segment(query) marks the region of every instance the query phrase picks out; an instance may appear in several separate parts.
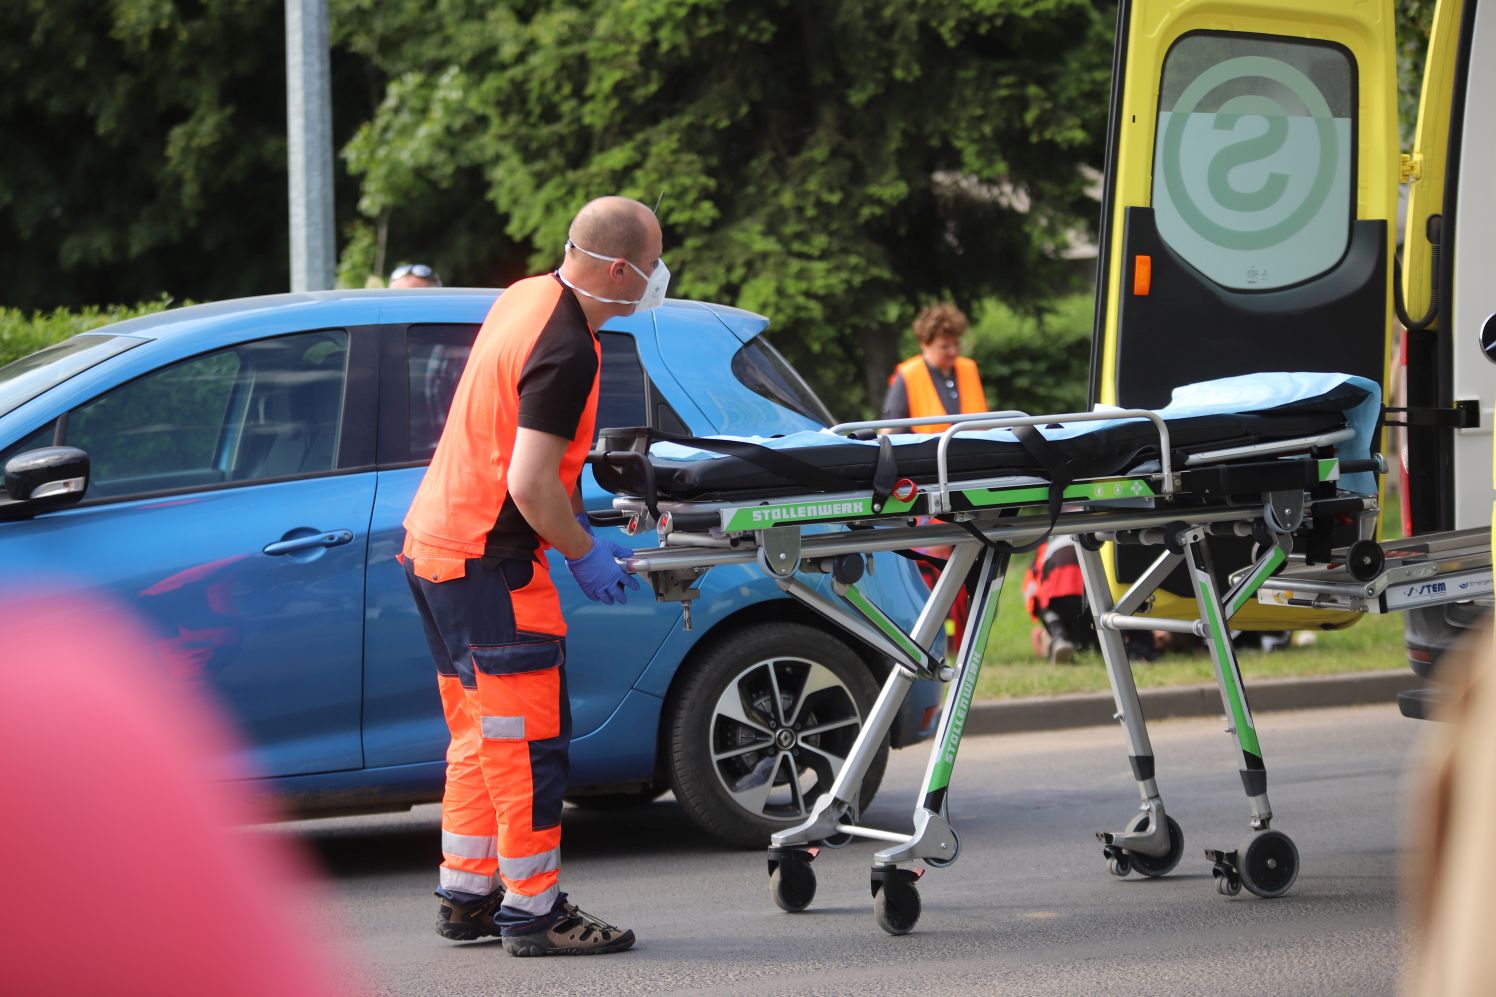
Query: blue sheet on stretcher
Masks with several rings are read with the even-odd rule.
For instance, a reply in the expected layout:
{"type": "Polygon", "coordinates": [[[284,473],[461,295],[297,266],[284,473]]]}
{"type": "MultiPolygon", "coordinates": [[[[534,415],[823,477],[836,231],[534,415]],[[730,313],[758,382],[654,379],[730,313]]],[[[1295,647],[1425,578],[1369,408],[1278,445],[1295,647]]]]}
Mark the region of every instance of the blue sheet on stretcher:
{"type": "MultiPolygon", "coordinates": [[[[1379,385],[1362,377],[1337,373],[1279,372],[1244,375],[1176,387],[1169,405],[1156,411],[1169,425],[1172,451],[1179,455],[1300,438],[1348,428],[1356,435],[1335,449],[1346,460],[1368,458],[1381,409],[1379,385]]],[[[705,449],[709,442],[660,440],[650,445],[648,458],[660,497],[705,500],[777,494],[806,489],[791,476],[766,470],[763,462],[705,449]]],[[[1042,427],[1039,432],[1048,447],[1071,463],[1072,477],[1121,474],[1159,456],[1158,433],[1149,419],[1120,418],[1042,427]]],[[[807,462],[846,480],[848,489],[865,487],[877,462],[879,440],[853,440],[820,429],[776,437],[713,437],[753,444],[807,462]]],[[[947,459],[952,481],[1005,474],[1042,474],[1044,470],[1010,428],[964,432],[951,441],[947,459]]],[[[889,437],[901,474],[920,481],[933,480],[938,437],[898,433],[889,437]]],[[[629,468],[597,468],[599,482],[615,491],[637,495],[642,484],[629,468]]],[[[1366,494],[1376,490],[1373,475],[1364,472],[1341,479],[1341,488],[1366,494]]]]}

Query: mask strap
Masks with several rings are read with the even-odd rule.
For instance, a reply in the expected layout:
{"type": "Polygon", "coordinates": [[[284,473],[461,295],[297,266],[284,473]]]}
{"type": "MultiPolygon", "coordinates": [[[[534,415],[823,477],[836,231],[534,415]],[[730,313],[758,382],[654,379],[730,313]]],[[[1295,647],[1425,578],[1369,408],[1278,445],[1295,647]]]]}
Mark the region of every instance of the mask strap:
{"type": "Polygon", "coordinates": [[[648,281],[651,277],[625,257],[606,256],[583,248],[568,240],[565,244],[565,250],[573,250],[603,262],[611,262],[616,259],[622,261],[632,269],[643,279],[648,281]]]}
{"type": "Polygon", "coordinates": [[[558,270],[554,274],[562,284],[576,293],[604,303],[625,305],[626,304],[638,304],[644,299],[613,299],[599,296],[578,287],[561,275],[558,270]]]}

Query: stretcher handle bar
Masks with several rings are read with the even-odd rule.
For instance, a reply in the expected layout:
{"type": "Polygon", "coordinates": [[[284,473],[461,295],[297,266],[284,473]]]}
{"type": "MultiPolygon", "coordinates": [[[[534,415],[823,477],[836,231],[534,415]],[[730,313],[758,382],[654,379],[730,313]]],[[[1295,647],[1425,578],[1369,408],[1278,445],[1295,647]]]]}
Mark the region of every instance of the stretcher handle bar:
{"type": "MultiPolygon", "coordinates": [[[[912,527],[879,527],[875,529],[816,534],[802,538],[801,558],[829,557],[850,553],[868,553],[922,547],[977,543],[969,532],[957,525],[929,525],[912,527]]],[[[641,548],[631,557],[618,561],[627,570],[642,573],[758,561],[757,545],[747,544],[734,549],[698,548],[641,548]]],[[[1180,509],[1114,509],[1095,513],[1066,513],[1053,531],[1057,536],[1081,533],[1107,533],[1166,526],[1181,520],[1180,509]]],[[[1013,519],[994,520],[993,526],[979,526],[984,536],[993,541],[1028,541],[1050,530],[1047,516],[1030,516],[1020,525],[1013,519]]],[[[1188,517],[1191,522],[1212,524],[1252,520],[1262,514],[1260,506],[1217,506],[1191,510],[1188,517]]]]}
{"type": "Polygon", "coordinates": [[[1004,411],[944,415],[937,418],[931,416],[841,423],[830,427],[829,431],[842,436],[853,432],[889,428],[910,428],[942,422],[960,423],[999,418],[1028,416],[1028,413],[1018,410],[1002,410],[1004,411]]]}
{"type": "MultiPolygon", "coordinates": [[[[1187,466],[1223,461],[1245,456],[1266,456],[1276,453],[1300,451],[1307,447],[1325,447],[1351,439],[1356,435],[1354,429],[1344,428],[1315,436],[1281,441],[1273,443],[1250,444],[1191,454],[1186,460],[1187,466]]],[[[1374,470],[1370,466],[1355,470],[1374,470]]],[[[1342,471],[1346,471],[1345,462],[1342,462],[1342,471]]]]}
{"type": "Polygon", "coordinates": [[[954,424],[941,433],[937,451],[937,466],[939,499],[942,511],[950,509],[947,453],[950,442],[955,436],[964,431],[1026,427],[1041,427],[1056,423],[1103,421],[1120,419],[1145,418],[1153,422],[1160,436],[1162,485],[1161,490],[1164,494],[1172,494],[1173,488],[1169,431],[1165,420],[1154,411],[1138,409],[1123,409],[1100,412],[1087,412],[999,419],[954,424]]]}

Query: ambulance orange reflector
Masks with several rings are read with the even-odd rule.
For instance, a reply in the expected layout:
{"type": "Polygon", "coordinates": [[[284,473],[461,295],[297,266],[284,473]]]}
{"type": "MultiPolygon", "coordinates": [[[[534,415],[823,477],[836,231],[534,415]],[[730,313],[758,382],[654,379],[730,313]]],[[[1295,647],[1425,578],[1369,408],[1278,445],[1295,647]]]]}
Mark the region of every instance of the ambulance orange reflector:
{"type": "Polygon", "coordinates": [[[1151,255],[1137,255],[1135,259],[1133,291],[1136,296],[1148,296],[1151,289],[1151,255]]]}

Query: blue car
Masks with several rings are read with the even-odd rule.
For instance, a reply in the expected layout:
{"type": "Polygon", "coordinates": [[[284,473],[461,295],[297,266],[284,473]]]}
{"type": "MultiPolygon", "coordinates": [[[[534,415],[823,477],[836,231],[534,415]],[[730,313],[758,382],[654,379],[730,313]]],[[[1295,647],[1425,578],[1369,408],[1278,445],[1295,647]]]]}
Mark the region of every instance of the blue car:
{"type": "MultiPolygon", "coordinates": [[[[425,289],[280,295],[189,307],[120,323],[71,338],[0,369],[0,455],[7,493],[0,500],[0,554],[10,579],[57,591],[101,593],[133,609],[154,637],[161,668],[210,690],[238,723],[246,755],[226,760],[225,772],[255,771],[295,814],[323,814],[392,809],[440,799],[446,737],[429,653],[400,567],[401,521],[436,443],[469,347],[497,292],[425,289]]],[[[670,788],[701,827],[729,843],[761,844],[773,830],[800,819],[831,783],[890,665],[806,611],[748,566],[718,567],[706,575],[686,630],[678,603],[656,603],[646,587],[621,608],[587,602],[553,552],[552,569],[570,625],[568,663],[575,735],[569,799],[578,805],[612,806],[651,799],[670,788]],[[825,732],[793,759],[735,719],[744,709],[814,716],[825,732]]],[[[762,335],[767,319],[738,309],[673,300],[646,314],[610,322],[603,330],[599,426],[648,426],[679,433],[786,434],[830,422],[824,406],[762,335]]],[[[911,562],[879,554],[866,590],[898,622],[911,626],[926,589],[911,562]]],[[[893,730],[894,747],[926,738],[938,717],[940,688],[921,682],[893,730]]],[[[581,484],[588,511],[608,512],[612,501],[587,470],[581,484]]],[[[655,535],[618,536],[622,544],[655,546],[655,535]]],[[[884,754],[863,789],[869,799],[878,786],[884,754]]]]}

